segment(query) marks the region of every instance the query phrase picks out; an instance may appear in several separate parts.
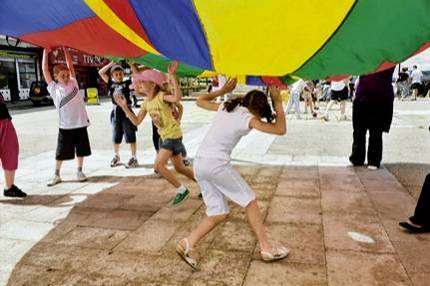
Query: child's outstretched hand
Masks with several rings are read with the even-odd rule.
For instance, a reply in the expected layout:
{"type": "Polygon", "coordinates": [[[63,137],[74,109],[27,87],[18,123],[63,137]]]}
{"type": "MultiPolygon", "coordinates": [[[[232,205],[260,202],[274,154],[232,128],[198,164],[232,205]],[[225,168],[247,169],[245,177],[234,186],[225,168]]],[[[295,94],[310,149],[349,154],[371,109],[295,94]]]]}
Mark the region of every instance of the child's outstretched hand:
{"type": "Polygon", "coordinates": [[[232,92],[236,87],[237,83],[237,79],[235,78],[228,78],[227,81],[221,89],[224,94],[226,94],[232,92]]]}
{"type": "Polygon", "coordinates": [[[117,105],[119,105],[119,106],[124,108],[127,107],[127,102],[124,96],[120,93],[116,93],[114,96],[114,99],[117,105]]]}
{"type": "Polygon", "coordinates": [[[178,68],[179,64],[177,61],[174,61],[169,65],[168,70],[168,74],[173,75],[174,75],[178,68]]]}

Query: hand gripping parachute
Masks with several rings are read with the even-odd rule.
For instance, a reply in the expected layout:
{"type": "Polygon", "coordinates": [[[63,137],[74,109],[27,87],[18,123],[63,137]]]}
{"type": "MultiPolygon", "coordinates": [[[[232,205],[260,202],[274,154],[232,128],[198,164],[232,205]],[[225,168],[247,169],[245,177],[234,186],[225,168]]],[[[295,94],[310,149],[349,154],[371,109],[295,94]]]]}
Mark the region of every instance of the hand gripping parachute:
{"type": "Polygon", "coordinates": [[[40,46],[67,46],[92,54],[117,58],[130,58],[145,65],[165,71],[170,60],[181,61],[179,75],[186,76],[210,75],[213,71],[219,73],[247,77],[247,83],[258,84],[269,79],[286,83],[292,76],[309,79],[317,79],[349,74],[365,74],[389,67],[430,46],[430,2],[426,0],[254,0],[72,0],[1,0],[0,34],[13,36],[40,46]]]}

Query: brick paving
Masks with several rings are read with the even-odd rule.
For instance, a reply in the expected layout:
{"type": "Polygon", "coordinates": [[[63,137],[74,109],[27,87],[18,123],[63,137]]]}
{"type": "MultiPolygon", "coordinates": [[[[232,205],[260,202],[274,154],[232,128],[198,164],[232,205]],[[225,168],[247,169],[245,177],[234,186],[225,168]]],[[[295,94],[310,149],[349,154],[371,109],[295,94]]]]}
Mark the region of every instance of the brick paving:
{"type": "MultiPolygon", "coordinates": [[[[277,166],[254,165],[237,167],[256,192],[268,231],[273,239],[289,246],[291,253],[285,261],[269,264],[261,262],[258,256],[258,245],[247,223],[244,211],[233,204],[230,217],[202,241],[197,249],[202,270],[195,272],[178,258],[174,249],[175,243],[192,229],[204,216],[204,206],[197,197],[198,187],[192,184],[192,197],[179,207],[173,208],[168,205],[174,191],[164,180],[153,176],[145,176],[119,179],[118,184],[88,197],[73,207],[65,218],[57,221],[54,228],[28,251],[14,268],[7,285],[372,285],[427,285],[430,277],[430,259],[424,254],[430,252],[430,235],[407,235],[397,227],[398,220],[407,217],[415,205],[410,195],[386,169],[372,171],[362,168],[316,166],[277,166]]],[[[65,198],[52,202],[52,207],[58,206],[65,198]]]]}

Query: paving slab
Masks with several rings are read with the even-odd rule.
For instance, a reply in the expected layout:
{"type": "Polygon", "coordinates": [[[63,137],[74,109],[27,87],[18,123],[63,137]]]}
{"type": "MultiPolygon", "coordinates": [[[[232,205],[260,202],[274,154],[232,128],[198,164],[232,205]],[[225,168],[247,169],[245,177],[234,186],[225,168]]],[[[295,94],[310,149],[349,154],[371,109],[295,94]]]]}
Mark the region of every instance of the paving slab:
{"type": "Polygon", "coordinates": [[[324,238],[326,249],[349,250],[377,253],[395,253],[394,248],[385,230],[381,224],[377,222],[373,222],[370,217],[369,221],[355,219],[353,216],[340,217],[331,215],[323,215],[324,238]]]}
{"type": "Polygon", "coordinates": [[[190,280],[196,279],[200,279],[208,281],[217,281],[225,283],[228,285],[241,285],[247,272],[250,259],[250,255],[241,252],[237,252],[213,250],[209,250],[201,260],[200,271],[195,272],[191,275],[190,280]]]}
{"type": "Polygon", "coordinates": [[[319,199],[311,198],[280,197],[275,196],[272,201],[268,213],[267,222],[272,222],[287,223],[291,222],[302,223],[314,223],[318,224],[321,223],[321,207],[319,199]]]}
{"type": "Polygon", "coordinates": [[[329,285],[370,285],[411,285],[411,282],[401,264],[394,255],[382,254],[375,254],[347,251],[333,251],[329,250],[326,254],[327,260],[327,272],[329,285]]]}
{"type": "Polygon", "coordinates": [[[142,252],[148,254],[157,255],[166,244],[173,235],[180,225],[172,221],[155,219],[151,218],[144,223],[124,240],[116,246],[115,251],[138,253],[142,252]]]}
{"type": "Polygon", "coordinates": [[[245,281],[244,285],[249,286],[257,285],[290,286],[306,286],[308,285],[323,286],[327,285],[325,267],[320,265],[316,265],[293,263],[284,263],[272,264],[259,261],[252,261],[245,281]]]}

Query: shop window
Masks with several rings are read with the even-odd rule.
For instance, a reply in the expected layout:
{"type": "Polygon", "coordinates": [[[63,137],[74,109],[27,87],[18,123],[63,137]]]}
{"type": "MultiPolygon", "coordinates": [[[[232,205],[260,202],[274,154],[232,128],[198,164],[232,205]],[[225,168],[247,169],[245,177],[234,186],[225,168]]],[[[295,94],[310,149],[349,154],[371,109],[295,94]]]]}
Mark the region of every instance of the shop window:
{"type": "Polygon", "coordinates": [[[10,88],[10,84],[11,78],[16,78],[15,73],[15,63],[13,60],[9,59],[4,59],[0,58],[0,89],[8,89],[10,88]]]}
{"type": "Polygon", "coordinates": [[[20,75],[20,85],[21,89],[26,89],[30,88],[32,82],[37,80],[36,73],[36,69],[34,60],[25,60],[19,59],[18,62],[19,69],[20,75]]]}

